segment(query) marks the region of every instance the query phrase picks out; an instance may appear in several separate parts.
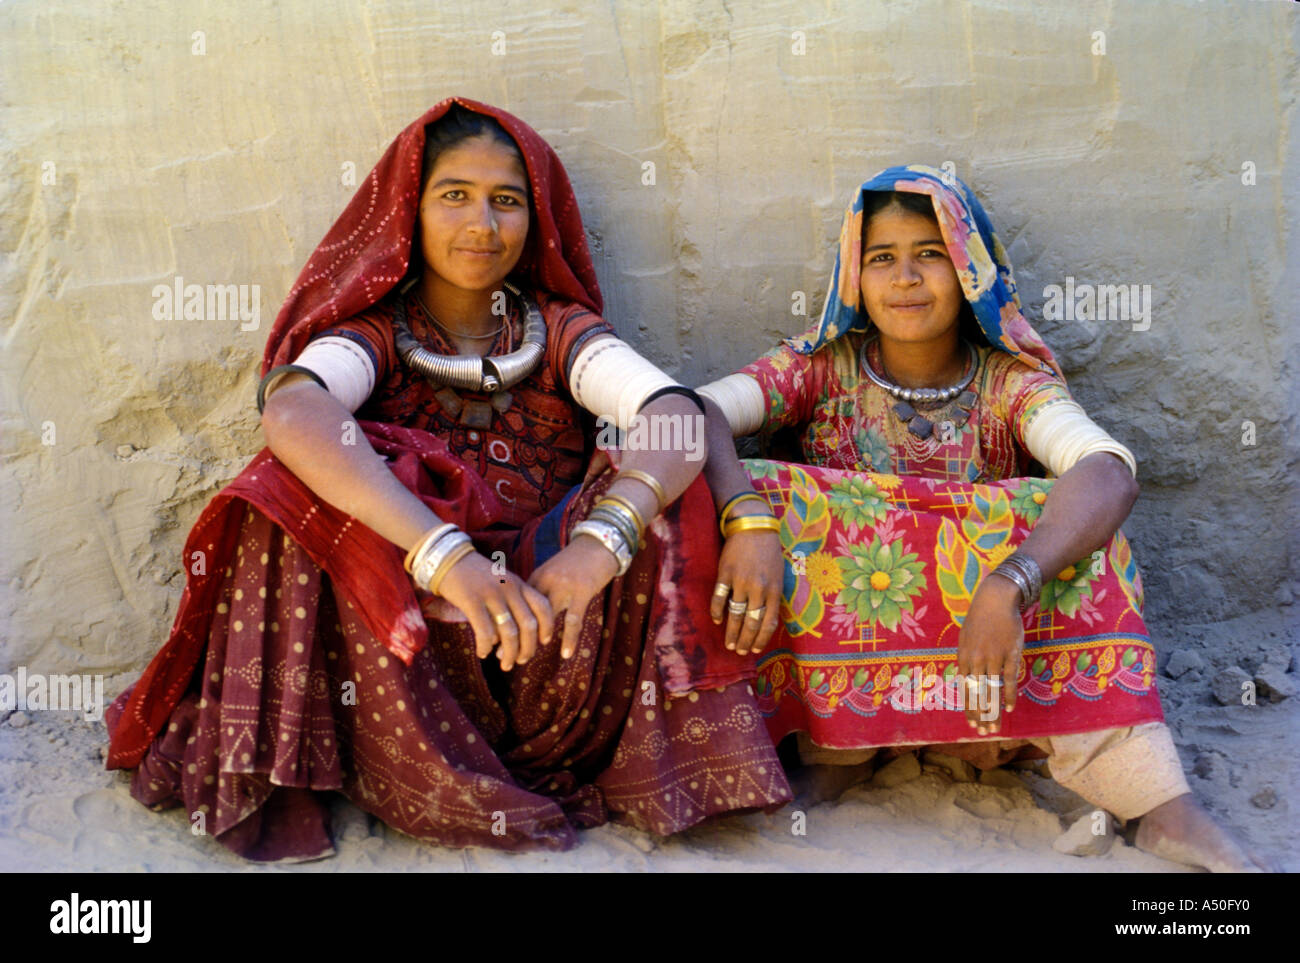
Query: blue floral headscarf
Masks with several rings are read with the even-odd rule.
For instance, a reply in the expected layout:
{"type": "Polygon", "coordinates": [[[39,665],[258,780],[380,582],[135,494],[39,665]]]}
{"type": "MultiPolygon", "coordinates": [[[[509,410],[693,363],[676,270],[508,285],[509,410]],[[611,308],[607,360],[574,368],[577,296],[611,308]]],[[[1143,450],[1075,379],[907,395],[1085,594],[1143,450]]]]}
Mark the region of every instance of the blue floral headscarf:
{"type": "Polygon", "coordinates": [[[1033,369],[1047,372],[1065,380],[1055,357],[1023,315],[1009,259],[984,210],[972,191],[956,176],[924,165],[891,166],[860,185],[843,217],[836,261],[819,323],[802,336],[785,341],[797,352],[807,354],[845,333],[868,330],[869,319],[862,305],[860,277],[862,252],[863,215],[866,192],[899,191],[930,195],[943,240],[956,271],[964,294],[990,344],[1009,353],[1033,369]]]}

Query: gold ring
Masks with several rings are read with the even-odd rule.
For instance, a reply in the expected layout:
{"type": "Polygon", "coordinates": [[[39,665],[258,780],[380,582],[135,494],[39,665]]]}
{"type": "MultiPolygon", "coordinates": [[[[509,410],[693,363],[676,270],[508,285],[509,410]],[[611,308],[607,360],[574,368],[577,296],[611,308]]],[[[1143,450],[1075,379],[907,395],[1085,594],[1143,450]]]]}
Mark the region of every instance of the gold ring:
{"type": "Polygon", "coordinates": [[[497,625],[504,625],[508,622],[512,621],[512,615],[508,612],[494,614],[493,619],[497,625]]]}
{"type": "Polygon", "coordinates": [[[765,606],[761,606],[755,609],[751,609],[746,612],[746,617],[757,620],[761,618],[763,613],[765,610],[765,606]]]}
{"type": "Polygon", "coordinates": [[[722,582],[718,582],[715,587],[714,596],[721,598],[727,596],[730,592],[730,586],[722,582]]]}

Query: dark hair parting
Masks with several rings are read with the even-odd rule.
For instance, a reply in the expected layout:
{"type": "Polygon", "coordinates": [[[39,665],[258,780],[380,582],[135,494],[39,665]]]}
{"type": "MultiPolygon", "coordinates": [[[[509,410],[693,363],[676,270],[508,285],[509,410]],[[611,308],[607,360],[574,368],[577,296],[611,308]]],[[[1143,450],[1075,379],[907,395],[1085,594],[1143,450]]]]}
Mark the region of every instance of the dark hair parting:
{"type": "MultiPolygon", "coordinates": [[[[427,126],[421,180],[421,195],[438,160],[443,153],[464,141],[478,137],[486,136],[512,150],[516,155],[520,154],[518,144],[495,118],[471,111],[458,104],[452,104],[445,114],[437,121],[427,126]]],[[[524,167],[523,158],[519,156],[520,164],[524,167]]]]}

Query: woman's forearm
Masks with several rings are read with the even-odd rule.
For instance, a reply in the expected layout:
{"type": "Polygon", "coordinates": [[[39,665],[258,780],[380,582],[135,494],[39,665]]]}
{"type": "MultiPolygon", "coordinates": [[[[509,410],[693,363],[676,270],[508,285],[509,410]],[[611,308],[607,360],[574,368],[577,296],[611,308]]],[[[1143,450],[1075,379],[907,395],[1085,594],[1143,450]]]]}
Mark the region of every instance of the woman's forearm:
{"type": "Polygon", "coordinates": [[[675,501],[692,483],[709,457],[711,444],[704,430],[704,419],[695,403],[678,394],[667,394],[653,401],[636,416],[643,419],[642,438],[634,439],[630,434],[620,460],[620,468],[644,471],[658,480],[663,487],[666,500],[662,507],[650,488],[632,479],[616,479],[609,491],[633,501],[647,522],[662,508],[675,501]]]}
{"type": "Polygon", "coordinates": [[[289,374],[267,400],[261,420],[267,443],[274,455],[326,503],[350,515],[405,550],[410,548],[439,521],[435,513],[395,478],[380,455],[375,452],[351,413],[326,391],[302,375],[289,374]]]}
{"type": "Polygon", "coordinates": [[[1128,515],[1138,495],[1139,488],[1125,463],[1111,453],[1099,452],[1081,459],[1055,482],[1044,504],[1042,516],[1019,550],[1030,556],[1039,566],[1045,580],[1053,578],[1067,567],[1105,545],[1128,515]]]}
{"type": "Polygon", "coordinates": [[[708,458],[703,470],[718,509],[722,508],[727,499],[738,493],[752,490],[752,483],[738,458],[729,422],[721,410],[712,400],[704,398],[707,411],[708,458]]]}

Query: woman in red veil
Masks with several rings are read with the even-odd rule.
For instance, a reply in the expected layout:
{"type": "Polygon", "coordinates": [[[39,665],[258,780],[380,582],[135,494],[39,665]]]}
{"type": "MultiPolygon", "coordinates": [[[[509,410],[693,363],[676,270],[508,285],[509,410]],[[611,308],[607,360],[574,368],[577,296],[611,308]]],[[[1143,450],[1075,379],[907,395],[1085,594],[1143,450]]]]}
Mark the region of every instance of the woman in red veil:
{"type": "Polygon", "coordinates": [[[184,546],[187,583],[169,641],[110,710],[109,768],[132,769],[132,795],[156,810],[183,804],[192,824],[250,860],[306,860],[333,853],[323,792],[335,789],[404,834],[443,845],[567,849],[579,828],[617,819],[665,836],[719,813],[779,806],[790,792],[754,702],[751,662],[726,650],[708,613],[720,543],[712,499],[698,474],[705,452],[686,443],[703,404],[618,340],[607,322],[573,192],[557,155],[530,127],[504,111],[457,97],[437,105],[399,134],[311,257],[280,312],[267,342],[259,398],[268,445],[204,510],[184,546]],[[595,415],[627,429],[655,420],[679,430],[667,451],[627,443],[610,468],[584,475],[595,449],[595,415]]]}

